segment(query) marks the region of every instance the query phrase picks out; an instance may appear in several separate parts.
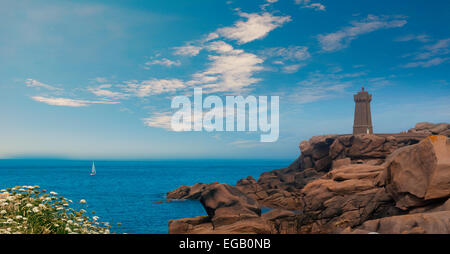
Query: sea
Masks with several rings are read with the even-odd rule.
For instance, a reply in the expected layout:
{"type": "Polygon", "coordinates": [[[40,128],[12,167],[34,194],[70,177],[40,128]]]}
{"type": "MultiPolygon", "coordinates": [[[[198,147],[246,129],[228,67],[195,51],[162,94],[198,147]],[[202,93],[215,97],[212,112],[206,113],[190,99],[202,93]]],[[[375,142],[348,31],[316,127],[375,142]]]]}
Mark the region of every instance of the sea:
{"type": "Polygon", "coordinates": [[[203,183],[220,182],[234,185],[239,180],[248,176],[253,176],[256,180],[261,173],[268,171],[287,167],[293,160],[164,160],[138,161],[95,161],[96,175],[90,176],[92,161],[51,159],[0,159],[0,189],[22,185],[38,185],[43,189],[56,192],[60,195],[74,201],[72,205],[76,209],[86,209],[90,213],[94,211],[101,221],[108,222],[112,227],[110,231],[114,233],[143,234],[168,234],[168,220],[207,215],[199,201],[185,201],[159,202],[165,200],[166,193],[177,188],[182,185],[192,185],[199,182],[203,183]],[[81,199],[88,201],[86,205],[78,204],[81,199]]]}

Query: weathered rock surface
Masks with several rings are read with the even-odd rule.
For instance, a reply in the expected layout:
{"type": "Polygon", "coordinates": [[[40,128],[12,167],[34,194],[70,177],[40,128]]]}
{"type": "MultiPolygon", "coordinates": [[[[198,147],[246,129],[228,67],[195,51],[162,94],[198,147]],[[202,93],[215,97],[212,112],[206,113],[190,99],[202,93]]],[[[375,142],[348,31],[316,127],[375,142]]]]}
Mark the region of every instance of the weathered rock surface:
{"type": "Polygon", "coordinates": [[[375,232],[385,234],[450,234],[450,211],[443,211],[439,212],[423,213],[396,216],[390,217],[367,221],[355,230],[348,228],[342,232],[345,233],[364,233],[375,232]]]}
{"type": "Polygon", "coordinates": [[[367,163],[375,165],[381,165],[386,157],[398,148],[418,143],[424,136],[404,136],[374,135],[368,134],[366,135],[326,135],[314,137],[307,141],[303,141],[300,145],[301,154],[300,159],[301,169],[313,168],[319,172],[327,172],[331,169],[333,164],[340,163],[346,164],[349,158],[351,163],[367,163]]]}
{"type": "Polygon", "coordinates": [[[286,168],[263,173],[257,180],[249,176],[237,182],[236,186],[215,183],[181,187],[169,193],[166,197],[174,199],[190,199],[199,200],[203,205],[208,215],[199,217],[183,219],[169,222],[169,233],[176,233],[366,233],[370,232],[387,233],[447,233],[450,227],[449,213],[450,209],[450,142],[448,138],[449,124],[419,123],[407,133],[398,134],[364,135],[330,135],[316,136],[300,144],[301,156],[286,168]],[[262,215],[260,207],[275,208],[262,215]],[[447,136],[426,136],[440,133],[447,136]]]}
{"type": "Polygon", "coordinates": [[[199,200],[202,192],[204,191],[208,184],[198,183],[192,186],[187,186],[185,185],[181,186],[175,190],[171,191],[172,192],[167,193],[167,199],[177,199],[181,200],[185,199],[192,200],[199,200]]]}
{"type": "Polygon", "coordinates": [[[394,152],[388,159],[386,163],[386,176],[384,177],[386,188],[396,201],[396,206],[405,210],[412,207],[422,206],[434,199],[441,199],[450,196],[450,143],[446,137],[442,136],[431,136],[416,145],[402,148],[394,152]]]}
{"type": "Polygon", "coordinates": [[[225,184],[214,183],[204,186],[199,199],[209,216],[203,216],[172,221],[169,222],[169,233],[221,233],[225,232],[234,233],[270,233],[269,227],[261,217],[261,209],[258,203],[252,198],[244,194],[237,188],[233,186],[225,184]]]}
{"type": "Polygon", "coordinates": [[[359,164],[354,164],[341,167],[328,173],[327,175],[318,180],[312,182],[305,186],[302,191],[302,225],[300,229],[300,233],[336,233],[348,226],[356,226],[369,219],[383,217],[387,215],[398,214],[402,211],[395,208],[393,204],[393,199],[386,193],[385,189],[376,185],[378,176],[386,169],[382,166],[378,166],[359,164]]]}
{"type": "Polygon", "coordinates": [[[450,124],[446,123],[441,123],[435,124],[427,122],[422,122],[416,124],[415,128],[410,129],[409,128],[408,133],[417,133],[429,135],[440,135],[450,137],[450,124]]]}

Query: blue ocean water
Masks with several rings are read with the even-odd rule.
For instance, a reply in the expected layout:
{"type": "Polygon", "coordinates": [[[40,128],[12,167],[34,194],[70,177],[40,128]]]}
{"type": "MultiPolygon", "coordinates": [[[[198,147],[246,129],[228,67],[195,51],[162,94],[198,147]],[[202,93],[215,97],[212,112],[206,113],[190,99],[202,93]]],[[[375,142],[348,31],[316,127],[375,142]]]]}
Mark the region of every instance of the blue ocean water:
{"type": "Polygon", "coordinates": [[[38,185],[43,189],[55,192],[75,202],[83,199],[87,200],[88,211],[94,210],[101,219],[108,222],[112,225],[111,232],[122,233],[168,233],[168,220],[207,214],[198,201],[177,201],[165,203],[154,203],[165,199],[165,193],[183,185],[192,185],[198,182],[207,183],[218,181],[222,183],[235,184],[240,179],[251,176],[257,179],[261,173],[272,170],[286,167],[293,161],[285,160],[176,160],[154,161],[95,161],[97,172],[96,176],[90,176],[92,161],[25,159],[0,160],[0,189],[22,185],[38,185]],[[119,221],[121,226],[116,226],[119,221]]]}

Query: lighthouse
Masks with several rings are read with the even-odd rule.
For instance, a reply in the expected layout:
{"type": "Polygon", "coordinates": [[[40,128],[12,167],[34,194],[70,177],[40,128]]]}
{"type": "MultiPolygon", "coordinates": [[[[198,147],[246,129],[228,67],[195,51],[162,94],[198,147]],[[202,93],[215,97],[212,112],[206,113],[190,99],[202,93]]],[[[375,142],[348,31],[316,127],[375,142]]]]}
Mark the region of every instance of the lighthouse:
{"type": "Polygon", "coordinates": [[[370,103],[372,99],[372,95],[365,91],[363,86],[361,91],[354,95],[355,107],[354,120],[353,131],[353,135],[362,134],[373,134],[373,129],[371,115],[370,103]]]}

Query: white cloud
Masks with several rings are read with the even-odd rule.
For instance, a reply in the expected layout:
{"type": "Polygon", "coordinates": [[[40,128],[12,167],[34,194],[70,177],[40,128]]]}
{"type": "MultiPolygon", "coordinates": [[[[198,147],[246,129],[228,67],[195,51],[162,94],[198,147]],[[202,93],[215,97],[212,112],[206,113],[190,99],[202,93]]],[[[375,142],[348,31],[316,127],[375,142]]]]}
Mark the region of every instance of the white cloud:
{"type": "Polygon", "coordinates": [[[420,51],[407,55],[414,59],[414,61],[408,63],[401,66],[401,67],[408,68],[422,67],[427,68],[433,66],[439,65],[443,63],[448,62],[449,57],[445,57],[450,53],[450,38],[439,40],[437,42],[425,45],[420,51]]]}
{"type": "Polygon", "coordinates": [[[36,101],[45,103],[49,105],[59,106],[78,107],[88,106],[90,104],[116,104],[120,102],[106,101],[95,101],[81,100],[66,98],[42,97],[44,96],[33,96],[32,99],[36,101]]]}
{"type": "Polygon", "coordinates": [[[219,53],[231,53],[234,51],[237,53],[242,52],[242,50],[238,51],[235,50],[231,45],[226,43],[223,41],[216,41],[211,43],[206,46],[207,50],[211,51],[215,51],[219,53]]]}
{"type": "Polygon", "coordinates": [[[187,83],[191,85],[197,85],[201,84],[203,88],[208,90],[204,92],[214,92],[241,91],[254,83],[258,82],[259,79],[252,77],[254,73],[263,69],[261,65],[263,63],[263,59],[254,54],[244,52],[243,50],[235,50],[232,46],[222,42],[208,46],[207,48],[221,54],[217,55],[209,55],[210,65],[205,71],[196,73],[192,76],[195,78],[187,83]]]}
{"type": "MultiPolygon", "coordinates": [[[[171,131],[179,131],[192,128],[192,122],[178,122],[173,124],[175,125],[172,125],[172,119],[173,113],[167,112],[163,113],[156,113],[151,116],[151,117],[141,119],[146,126],[165,129],[171,131]]],[[[202,122],[202,119],[198,120],[202,122]]]]}
{"type": "Polygon", "coordinates": [[[237,40],[239,44],[247,43],[264,37],[271,31],[281,26],[285,23],[290,21],[292,19],[288,16],[274,16],[267,12],[261,14],[255,13],[246,13],[240,12],[239,15],[240,16],[247,19],[245,21],[241,20],[236,22],[233,26],[221,28],[216,32],[226,38],[230,39],[237,40]]]}
{"type": "Polygon", "coordinates": [[[311,0],[295,0],[295,2],[297,5],[301,5],[301,8],[305,8],[314,9],[316,11],[325,11],[326,9],[326,8],[323,4],[319,3],[312,3],[311,0]]]}
{"type": "Polygon", "coordinates": [[[175,50],[174,54],[177,55],[191,56],[195,56],[199,54],[199,53],[202,48],[203,47],[191,45],[185,45],[187,46],[176,47],[174,48],[175,50]]]}
{"type": "Polygon", "coordinates": [[[88,90],[97,96],[102,97],[114,98],[118,99],[125,98],[129,96],[128,94],[120,93],[122,92],[117,92],[109,90],[112,86],[111,84],[104,84],[94,88],[88,88],[88,90]]]}
{"type": "Polygon", "coordinates": [[[306,60],[310,58],[311,56],[308,50],[308,47],[300,46],[290,46],[286,48],[282,47],[278,47],[265,49],[260,51],[260,54],[273,59],[272,63],[276,65],[281,65],[281,68],[284,73],[294,73],[298,71],[302,67],[307,64],[301,62],[306,60]]]}
{"type": "Polygon", "coordinates": [[[357,38],[358,36],[382,29],[396,28],[404,26],[408,22],[401,18],[385,16],[368,15],[367,18],[360,21],[355,21],[351,22],[351,26],[346,27],[336,32],[328,34],[318,36],[319,43],[321,44],[322,50],[327,51],[336,51],[348,47],[351,41],[357,38]]]}
{"type": "Polygon", "coordinates": [[[418,35],[414,34],[410,34],[408,35],[402,36],[395,39],[395,41],[399,42],[416,41],[422,42],[426,42],[430,41],[430,39],[428,35],[424,34],[420,34],[418,35]]]}
{"type": "Polygon", "coordinates": [[[163,65],[168,67],[175,66],[180,66],[181,64],[181,62],[179,60],[173,61],[166,58],[161,58],[163,59],[158,59],[146,62],[145,65],[163,65]]]}
{"type": "Polygon", "coordinates": [[[46,84],[43,83],[33,79],[28,78],[28,79],[25,80],[26,86],[28,87],[43,88],[49,90],[53,90],[53,91],[57,90],[61,90],[63,89],[59,88],[46,84]]]}
{"type": "Polygon", "coordinates": [[[138,83],[136,82],[126,82],[127,84],[123,90],[133,94],[138,97],[143,97],[165,93],[171,92],[175,92],[177,90],[185,88],[186,86],[181,80],[175,79],[154,79],[150,80],[145,80],[138,83]]]}
{"type": "Polygon", "coordinates": [[[282,67],[283,72],[286,73],[293,73],[297,72],[300,68],[304,66],[304,64],[294,64],[290,65],[287,65],[282,67]]]}
{"type": "Polygon", "coordinates": [[[108,79],[104,77],[98,77],[94,79],[93,80],[99,83],[104,83],[108,82],[108,79]]]}
{"type": "Polygon", "coordinates": [[[299,61],[305,60],[309,58],[311,56],[308,50],[308,47],[300,46],[290,46],[286,48],[280,47],[265,49],[260,53],[270,57],[278,57],[282,59],[282,60],[299,61]]]}
{"type": "Polygon", "coordinates": [[[416,59],[426,59],[439,55],[445,55],[450,53],[450,38],[446,39],[445,39],[437,41],[436,43],[424,46],[424,52],[420,53],[416,55],[416,59]]]}
{"type": "Polygon", "coordinates": [[[152,127],[161,128],[169,130],[172,130],[171,123],[172,114],[170,113],[157,113],[152,116],[153,117],[143,118],[142,120],[146,126],[152,127]]]}
{"type": "Polygon", "coordinates": [[[421,61],[411,62],[402,66],[402,67],[407,68],[423,67],[426,68],[442,64],[442,63],[447,62],[450,58],[445,58],[437,57],[429,60],[423,61],[421,61]]]}

